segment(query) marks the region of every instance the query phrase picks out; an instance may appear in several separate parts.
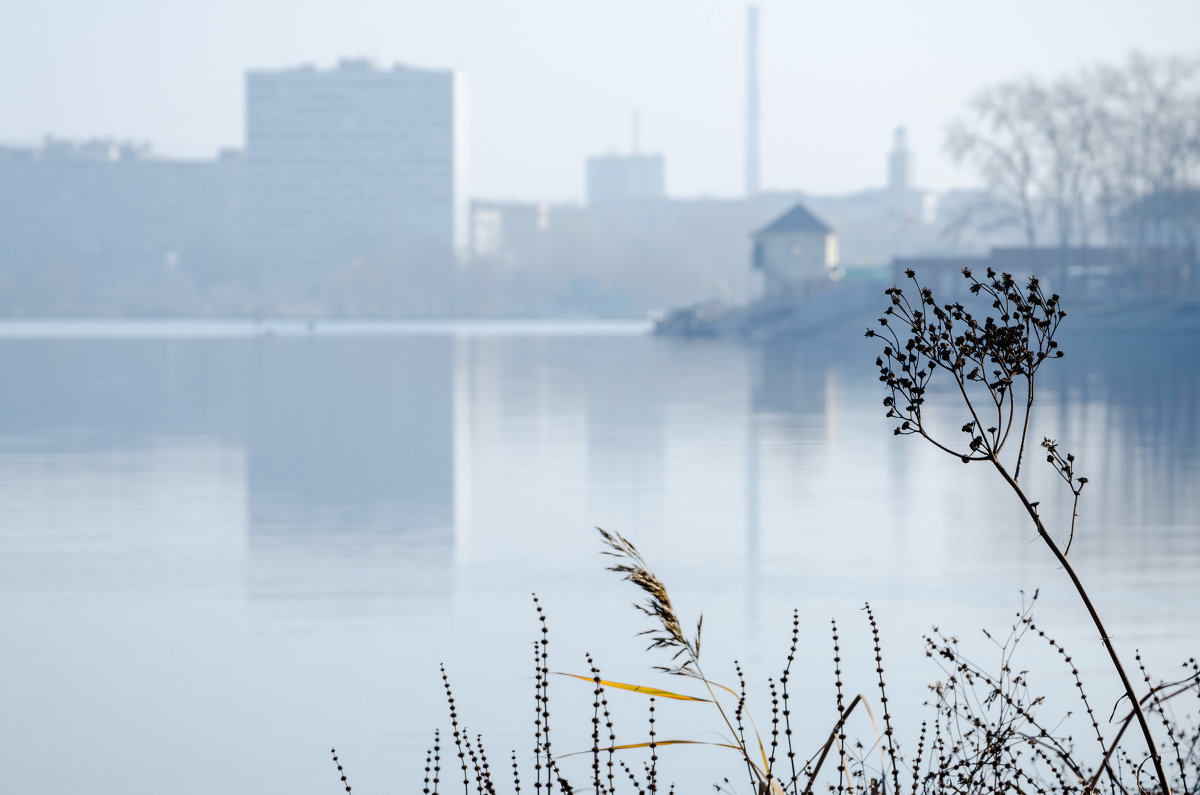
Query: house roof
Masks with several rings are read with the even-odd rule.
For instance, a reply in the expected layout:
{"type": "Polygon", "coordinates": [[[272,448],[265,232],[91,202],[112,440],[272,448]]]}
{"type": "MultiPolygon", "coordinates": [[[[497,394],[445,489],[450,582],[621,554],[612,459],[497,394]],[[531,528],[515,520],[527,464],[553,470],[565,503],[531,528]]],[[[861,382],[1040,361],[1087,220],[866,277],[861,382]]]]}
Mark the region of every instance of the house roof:
{"type": "Polygon", "coordinates": [[[776,234],[805,233],[832,234],[833,230],[798,202],[788,211],[754,234],[754,237],[776,234]]]}

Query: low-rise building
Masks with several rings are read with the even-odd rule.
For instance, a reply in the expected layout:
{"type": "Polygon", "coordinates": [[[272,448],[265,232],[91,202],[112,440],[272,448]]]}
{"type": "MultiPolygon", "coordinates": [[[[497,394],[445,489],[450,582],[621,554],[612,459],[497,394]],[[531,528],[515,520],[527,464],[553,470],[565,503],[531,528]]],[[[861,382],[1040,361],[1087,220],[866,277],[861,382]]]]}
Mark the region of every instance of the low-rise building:
{"type": "Polygon", "coordinates": [[[804,298],[840,278],[837,233],[798,202],[789,210],[753,235],[752,267],[762,275],[762,296],[767,299],[791,300],[804,298]]]}
{"type": "Polygon", "coordinates": [[[238,266],[241,154],[228,151],[215,160],[179,160],[157,157],[147,145],[107,139],[72,141],[49,138],[36,147],[0,147],[0,311],[38,314],[88,312],[103,314],[133,314],[206,311],[200,294],[239,280],[238,266]]]}
{"type": "Polygon", "coordinates": [[[1196,251],[1190,246],[1155,247],[1136,250],[1115,246],[1024,247],[1001,246],[992,248],[986,255],[943,255],[895,258],[892,263],[892,279],[900,285],[907,281],[906,273],[911,270],[925,287],[930,287],[939,301],[966,299],[970,285],[961,272],[967,267],[977,279],[984,279],[989,268],[997,272],[1009,273],[1022,282],[1036,275],[1047,290],[1072,299],[1125,299],[1131,296],[1200,296],[1200,279],[1196,279],[1196,251]]]}

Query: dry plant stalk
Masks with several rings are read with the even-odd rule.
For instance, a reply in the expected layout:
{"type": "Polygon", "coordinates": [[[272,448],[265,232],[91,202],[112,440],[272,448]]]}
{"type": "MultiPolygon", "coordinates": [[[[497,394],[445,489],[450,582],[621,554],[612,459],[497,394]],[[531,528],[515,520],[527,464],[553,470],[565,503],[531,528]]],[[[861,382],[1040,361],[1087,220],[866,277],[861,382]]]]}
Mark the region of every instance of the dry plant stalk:
{"type": "MultiPolygon", "coordinates": [[[[534,595],[540,636],[533,644],[534,706],[533,788],[538,795],[575,792],[560,762],[568,757],[590,754],[590,787],[596,794],[616,795],[619,777],[640,795],[659,792],[658,748],[687,743],[736,751],[745,766],[751,790],[758,795],[811,795],[820,782],[839,795],[901,795],[901,770],[911,770],[910,795],[942,793],[1060,793],[1064,795],[1147,795],[1140,779],[1144,764],[1152,761],[1159,781],[1156,795],[1170,795],[1172,788],[1148,725],[1147,714],[1157,714],[1172,745],[1180,795],[1200,795],[1200,720],[1177,721],[1167,704],[1184,695],[1200,696],[1200,662],[1190,659],[1180,680],[1154,684],[1137,658],[1147,693],[1138,698],[1089,596],[1067,558],[1073,540],[1079,498],[1088,478],[1076,475],[1074,455],[1061,453],[1056,442],[1043,440],[1046,458],[1074,495],[1069,537],[1063,548],[1052,538],[1018,480],[1025,454],[1037,371],[1045,360],[1062,356],[1054,337],[1064,316],[1057,295],[1046,296],[1036,278],[1020,288],[1011,276],[990,271],[982,282],[964,270],[973,294],[989,298],[998,316],[978,321],[958,303],[939,305],[909,270],[919,297],[912,302],[898,286],[887,291],[892,303],[880,320],[881,332],[867,331],[886,343],[877,364],[889,394],[883,401],[898,435],[918,435],[966,463],[989,462],[1019,498],[1042,539],[1068,575],[1099,632],[1131,705],[1113,737],[1105,737],[1070,654],[1031,620],[1032,601],[1022,607],[1006,639],[983,633],[1002,650],[999,670],[988,670],[968,659],[956,638],[935,631],[926,640],[927,654],[941,666],[945,679],[931,687],[933,718],[920,723],[915,755],[906,759],[896,735],[885,684],[878,626],[867,605],[883,722],[877,721],[865,696],[845,692],[837,624],[833,624],[835,720],[824,741],[807,760],[799,763],[794,749],[789,683],[799,641],[799,613],[794,614],[787,662],[778,680],[768,679],[771,713],[769,733],[760,732],[749,713],[744,672],[735,659],[737,690],[711,681],[700,667],[702,618],[689,638],[663,581],[650,571],[638,549],[619,533],[600,530],[606,554],[618,560],[610,568],[635,585],[647,599],[635,608],[654,620],[648,649],[669,652],[673,663],[658,670],[702,683],[708,699],[652,687],[604,680],[590,654],[588,675],[560,674],[588,682],[592,688],[590,750],[552,754],[550,736],[548,631],[545,614],[534,595]],[[1099,753],[1095,764],[1083,763],[1069,736],[1038,714],[1044,699],[1029,690],[1028,673],[1015,663],[1014,651],[1023,637],[1039,636],[1070,670],[1099,753]],[[655,715],[656,699],[713,703],[729,735],[720,742],[658,738],[655,715]],[[969,416],[961,429],[967,440],[958,445],[936,437],[923,415],[927,385],[939,369],[953,379],[969,416]],[[606,693],[608,687],[649,696],[649,740],[618,745],[606,693]],[[1120,746],[1125,730],[1136,722],[1141,729],[1150,757],[1139,763],[1120,746]],[[872,743],[848,740],[847,723],[856,712],[866,712],[875,735],[872,743]],[[641,774],[615,753],[634,749],[650,751],[641,774]],[[827,761],[837,763],[836,784],[818,779],[827,761]],[[736,708],[726,709],[721,698],[736,700],[736,708]]],[[[464,795],[495,795],[497,790],[480,735],[471,736],[462,724],[444,667],[442,676],[464,795]]],[[[442,735],[437,731],[426,755],[424,793],[436,795],[442,777],[442,735]]],[[[522,788],[516,751],[511,752],[514,791],[522,788]]],[[[331,753],[346,791],[351,790],[335,751],[331,753]]],[[[727,778],[716,791],[734,795],[727,778]]]]}
{"type": "Polygon", "coordinates": [[[912,298],[896,285],[885,291],[892,303],[879,320],[880,330],[868,329],[865,336],[882,338],[884,345],[876,364],[888,393],[883,402],[889,418],[900,421],[893,431],[897,435],[919,435],[939,449],[968,463],[989,462],[1020,500],[1041,538],[1070,579],[1099,634],[1139,724],[1163,795],[1171,792],[1160,753],[1138,696],[1093,602],[1067,555],[1073,537],[1079,496],[1088,479],[1074,476],[1074,456],[1061,454],[1055,441],[1043,439],[1048,461],[1067,483],[1075,498],[1067,547],[1060,547],[1044,525],[1036,501],[1031,500],[1019,483],[1039,367],[1048,359],[1063,356],[1054,338],[1065,315],[1058,294],[1046,295],[1039,280],[1032,276],[1022,288],[1010,274],[987,269],[985,281],[977,279],[968,268],[962,269],[971,294],[988,301],[995,314],[979,320],[959,302],[938,305],[930,288],[921,285],[912,269],[905,271],[916,293],[912,298]],[[953,381],[967,412],[961,430],[967,439],[959,444],[937,437],[923,411],[929,382],[940,371],[953,381]],[[1016,438],[1015,455],[1003,455],[1010,438],[1016,438]]]}
{"type": "MultiPolygon", "coordinates": [[[[791,646],[777,690],[775,680],[768,680],[772,698],[771,738],[765,743],[746,706],[746,687],[738,665],[739,687],[738,691],[709,679],[700,668],[700,637],[703,619],[698,620],[695,638],[686,638],[664,583],[648,568],[644,559],[633,543],[618,533],[597,528],[608,549],[603,553],[623,561],[609,567],[648,595],[646,603],[634,605],[636,609],[657,621],[658,625],[641,633],[652,638],[647,650],[662,649],[673,653],[672,661],[684,657],[682,664],[654,667],[664,673],[692,678],[701,682],[708,691],[709,699],[697,699],[642,686],[608,682],[603,684],[643,693],[655,693],[682,700],[706,700],[715,705],[729,733],[728,741],[706,744],[736,750],[745,762],[751,785],[759,795],[784,795],[785,791],[799,792],[798,785],[805,778],[804,794],[810,794],[830,750],[836,746],[842,763],[838,770],[846,770],[846,753],[842,743],[845,723],[860,705],[867,712],[875,728],[876,742],[882,759],[885,753],[891,760],[893,779],[898,784],[898,750],[893,741],[882,671],[877,627],[868,605],[867,610],[875,640],[876,665],[880,675],[879,687],[884,710],[885,732],[881,736],[867,700],[860,694],[843,710],[839,693],[839,717],[823,746],[798,769],[792,740],[789,679],[799,640],[799,616],[794,614],[791,646]],[[783,750],[792,776],[779,776],[776,772],[776,754],[783,750]],[[738,700],[732,717],[720,700],[718,690],[738,700]],[[747,739],[744,719],[749,719],[754,737],[747,739]],[[781,706],[785,748],[780,748],[781,706]]],[[[675,740],[659,744],[682,744],[696,741],[675,740]]]]}
{"type": "MultiPolygon", "coordinates": [[[[942,667],[943,680],[931,687],[933,718],[921,722],[914,755],[903,754],[888,704],[878,626],[868,604],[865,609],[871,635],[882,721],[878,721],[863,693],[849,699],[843,689],[842,654],[836,622],[832,625],[836,720],[810,758],[800,762],[794,750],[789,687],[792,665],[800,643],[799,614],[794,612],[786,664],[778,680],[769,679],[770,731],[759,731],[749,713],[744,674],[736,660],[737,690],[709,681],[692,652],[699,645],[678,631],[681,625],[665,584],[648,569],[635,547],[617,533],[604,534],[608,551],[624,559],[615,567],[654,601],[637,607],[657,620],[650,648],[683,653],[686,660],[662,671],[701,682],[712,698],[700,698],[652,687],[603,680],[592,655],[586,655],[589,675],[562,674],[587,682],[591,688],[590,750],[550,753],[548,631],[544,612],[534,596],[541,637],[534,643],[535,732],[533,785],[536,795],[590,790],[599,795],[616,795],[619,784],[640,795],[660,792],[659,749],[672,745],[698,745],[735,751],[746,768],[751,795],[809,795],[826,789],[839,795],[933,795],[943,793],[1042,793],[1046,795],[1147,795],[1139,780],[1142,766],[1119,745],[1125,730],[1135,722],[1133,710],[1119,722],[1115,737],[1105,738],[1070,654],[1031,620],[1033,600],[1023,605],[1006,638],[983,632],[1002,652],[998,667],[989,669],[974,663],[959,647],[959,640],[936,630],[926,640],[926,653],[942,667]],[[1081,756],[1057,719],[1042,718],[1043,697],[1034,694],[1014,652],[1026,636],[1040,637],[1070,670],[1095,737],[1096,757],[1081,756]],[[731,733],[728,742],[662,738],[656,726],[657,700],[714,703],[731,733]],[[619,744],[606,693],[609,687],[649,696],[648,740],[619,744]],[[591,763],[586,787],[572,785],[564,760],[587,755],[591,763]],[[848,721],[865,711],[874,735],[869,742],[847,739],[848,721]],[[650,752],[640,771],[620,756],[637,748],[650,752]],[[718,698],[736,698],[736,708],[726,711],[718,698]]],[[[1200,795],[1200,731],[1191,713],[1181,722],[1168,713],[1167,704],[1184,695],[1200,696],[1200,665],[1194,659],[1185,664],[1186,676],[1176,681],[1153,684],[1138,660],[1148,691],[1140,703],[1151,714],[1157,714],[1172,741],[1178,793],[1200,795]]],[[[469,795],[495,795],[499,791],[479,734],[471,735],[461,723],[448,678],[442,671],[461,785],[441,777],[441,735],[436,731],[425,761],[424,793],[437,795],[440,782],[469,795]]],[[[510,753],[513,790],[519,795],[521,784],[517,752],[510,753]]],[[[738,792],[727,778],[715,788],[726,795],[738,792]]]]}

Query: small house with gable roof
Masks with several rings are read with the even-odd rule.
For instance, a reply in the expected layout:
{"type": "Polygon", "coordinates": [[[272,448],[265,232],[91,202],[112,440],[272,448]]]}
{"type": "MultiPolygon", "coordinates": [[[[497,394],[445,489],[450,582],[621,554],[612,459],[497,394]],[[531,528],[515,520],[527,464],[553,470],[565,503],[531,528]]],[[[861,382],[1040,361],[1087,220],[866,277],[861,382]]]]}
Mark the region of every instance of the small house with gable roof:
{"type": "Polygon", "coordinates": [[[753,243],[752,267],[762,274],[763,299],[796,300],[824,291],[832,281],[839,279],[841,274],[838,264],[838,250],[836,233],[801,204],[797,203],[785,213],[752,235],[753,243]]]}

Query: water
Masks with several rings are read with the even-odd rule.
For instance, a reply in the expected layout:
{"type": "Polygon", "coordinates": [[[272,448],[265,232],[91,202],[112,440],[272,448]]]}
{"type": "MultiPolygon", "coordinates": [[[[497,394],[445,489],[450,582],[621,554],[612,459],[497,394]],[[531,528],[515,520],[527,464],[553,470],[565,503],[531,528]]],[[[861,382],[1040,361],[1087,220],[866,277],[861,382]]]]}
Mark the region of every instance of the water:
{"type": "MultiPolygon", "coordinates": [[[[870,694],[874,666],[862,603],[869,601],[880,619],[895,713],[918,720],[924,685],[940,674],[922,653],[921,635],[935,623],[994,658],[979,627],[1005,628],[1028,595],[1040,586],[1039,621],[1074,651],[1103,705],[1115,698],[1100,650],[1073,595],[994,473],[950,459],[915,439],[895,439],[881,413],[871,345],[855,336],[788,346],[655,339],[639,324],[327,324],[10,322],[0,329],[0,793],[329,793],[341,791],[327,750],[336,744],[356,792],[412,791],[435,727],[449,728],[438,664],[449,670],[462,719],[487,740],[495,769],[507,769],[508,749],[532,744],[531,647],[538,626],[529,593],[536,590],[550,619],[552,668],[586,674],[585,651],[595,655],[608,678],[686,689],[686,682],[656,679],[637,633],[649,624],[628,606],[637,594],[603,567],[594,525],[620,531],[638,543],[690,624],[702,610],[708,675],[731,681],[733,657],[747,667],[756,700],[784,660],[794,607],[802,627],[795,681],[806,743],[832,722],[830,618],[839,620],[848,687],[870,694]]],[[[1198,354],[1193,340],[1067,339],[1068,358],[1048,366],[1032,438],[1057,437],[1089,479],[1072,554],[1121,650],[1138,648],[1161,676],[1172,676],[1200,638],[1198,354]]],[[[586,750],[591,688],[565,679],[553,683],[558,751],[586,750]]],[[[711,751],[663,749],[667,773],[695,791],[731,760],[711,751]]],[[[1048,466],[1033,458],[1026,482],[1054,527],[1063,528],[1071,506],[1048,466]]],[[[663,733],[713,740],[717,722],[701,705],[659,705],[663,733]]],[[[646,701],[631,693],[611,695],[621,740],[643,740],[646,701]]],[[[1065,692],[1065,673],[1053,667],[1042,679],[1051,695],[1065,692]]],[[[936,395],[934,409],[952,409],[952,395],[936,395]]]]}

